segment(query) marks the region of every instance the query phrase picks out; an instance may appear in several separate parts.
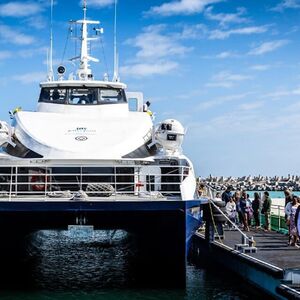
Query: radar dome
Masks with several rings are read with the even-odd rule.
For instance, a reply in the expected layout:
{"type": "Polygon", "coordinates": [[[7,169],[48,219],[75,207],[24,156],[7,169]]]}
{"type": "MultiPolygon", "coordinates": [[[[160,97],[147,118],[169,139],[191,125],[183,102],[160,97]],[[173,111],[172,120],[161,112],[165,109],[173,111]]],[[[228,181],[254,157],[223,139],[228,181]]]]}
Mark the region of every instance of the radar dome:
{"type": "Polygon", "coordinates": [[[184,128],[180,122],[176,120],[172,119],[167,119],[159,124],[157,128],[155,133],[155,137],[158,142],[163,148],[166,152],[172,152],[172,153],[180,151],[183,140],[184,135],[185,133],[184,128]]]}

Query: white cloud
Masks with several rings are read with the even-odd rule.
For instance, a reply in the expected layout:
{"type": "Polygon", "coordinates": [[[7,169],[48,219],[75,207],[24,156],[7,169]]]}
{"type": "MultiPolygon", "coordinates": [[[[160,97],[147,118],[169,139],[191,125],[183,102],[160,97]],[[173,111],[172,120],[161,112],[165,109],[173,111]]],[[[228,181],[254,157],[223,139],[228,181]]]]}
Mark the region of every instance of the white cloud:
{"type": "Polygon", "coordinates": [[[295,113],[300,113],[300,103],[298,100],[297,102],[292,104],[288,106],[284,109],[287,112],[293,113],[297,112],[295,113]]]}
{"type": "Polygon", "coordinates": [[[208,136],[212,134],[228,135],[229,132],[231,136],[241,133],[244,137],[246,133],[255,133],[256,139],[261,134],[268,134],[269,136],[279,136],[281,131],[285,136],[288,131],[288,136],[291,134],[299,134],[300,121],[299,112],[286,114],[271,113],[267,119],[264,110],[242,110],[238,108],[235,110],[231,110],[227,113],[223,112],[218,116],[206,121],[205,124],[200,124],[203,134],[208,136]],[[271,118],[273,122],[269,122],[271,118]]]}
{"type": "Polygon", "coordinates": [[[254,110],[263,106],[264,104],[264,102],[262,101],[258,101],[254,102],[246,103],[240,105],[239,108],[240,109],[244,111],[247,111],[254,110]]]}
{"type": "Polygon", "coordinates": [[[133,64],[121,67],[120,69],[120,73],[125,75],[126,76],[138,77],[142,76],[161,75],[166,74],[175,69],[178,67],[178,63],[171,61],[160,61],[162,62],[152,63],[141,63],[133,64]]]}
{"type": "Polygon", "coordinates": [[[33,16],[35,17],[31,17],[26,20],[26,22],[29,26],[34,28],[37,29],[43,29],[47,27],[48,26],[47,21],[46,19],[41,16],[33,16]]]}
{"type": "Polygon", "coordinates": [[[35,41],[34,37],[25,34],[17,31],[14,29],[8,26],[4,25],[0,25],[0,36],[3,41],[19,45],[27,45],[31,44],[35,41]]]}
{"type": "Polygon", "coordinates": [[[217,54],[211,55],[207,55],[201,57],[204,59],[222,59],[233,58],[240,57],[241,55],[232,51],[225,51],[221,52],[217,54]]]}
{"type": "Polygon", "coordinates": [[[180,34],[180,38],[183,39],[198,39],[203,38],[207,35],[208,31],[206,25],[202,24],[197,24],[193,25],[184,25],[181,33],[180,34]]]}
{"type": "Polygon", "coordinates": [[[5,17],[25,17],[34,15],[42,11],[43,9],[41,5],[35,2],[7,2],[9,3],[1,4],[0,7],[0,16],[5,17]]]}
{"type": "Polygon", "coordinates": [[[3,60],[11,57],[12,55],[12,53],[8,51],[0,51],[0,60],[3,60]]]}
{"type": "Polygon", "coordinates": [[[211,40],[218,39],[224,39],[228,38],[232,35],[247,35],[264,33],[268,31],[269,26],[249,26],[251,27],[246,27],[235,29],[226,30],[222,30],[216,29],[218,30],[212,30],[209,35],[209,39],[213,39],[211,40]]]}
{"type": "Polygon", "coordinates": [[[133,39],[129,39],[126,43],[131,45],[140,49],[136,54],[137,58],[159,58],[174,55],[183,55],[191,50],[191,48],[186,47],[182,45],[178,42],[174,36],[169,36],[165,33],[163,31],[165,27],[162,25],[156,25],[154,26],[150,26],[145,28],[143,32],[133,39]]]}
{"type": "Polygon", "coordinates": [[[145,27],[141,33],[134,38],[126,41],[127,45],[138,48],[134,60],[121,68],[122,73],[132,76],[147,76],[152,75],[165,74],[178,67],[178,63],[174,61],[174,57],[178,58],[185,55],[187,53],[193,49],[181,44],[182,35],[180,34],[165,33],[166,26],[162,24],[145,27]]]}
{"type": "MultiPolygon", "coordinates": [[[[113,5],[115,0],[89,0],[87,3],[87,5],[88,7],[101,8],[108,6],[109,6],[113,5]]],[[[82,5],[82,1],[80,1],[80,5],[82,5]]]]}
{"type": "Polygon", "coordinates": [[[279,100],[283,98],[284,97],[299,96],[300,94],[300,87],[296,87],[298,88],[290,89],[279,89],[270,93],[267,93],[261,96],[261,98],[270,98],[274,100],[279,100]]]}
{"type": "Polygon", "coordinates": [[[279,12],[283,12],[286,9],[296,9],[300,8],[300,1],[298,0],[283,0],[274,7],[271,10],[279,12]]]}
{"type": "Polygon", "coordinates": [[[13,76],[13,78],[12,79],[20,82],[23,84],[27,84],[39,82],[44,81],[46,78],[46,73],[44,72],[30,72],[32,73],[28,73],[20,75],[13,76]]]}
{"type": "Polygon", "coordinates": [[[163,5],[151,7],[149,11],[145,14],[158,15],[164,16],[181,15],[190,15],[198,13],[203,11],[207,5],[209,5],[215,3],[221,2],[224,0],[177,0],[169,2],[168,2],[161,4],[163,5]]]}
{"type": "Polygon", "coordinates": [[[29,58],[34,56],[41,55],[46,56],[47,54],[48,48],[46,47],[41,47],[39,48],[31,48],[23,49],[17,52],[17,55],[23,58],[29,58]]]}
{"type": "Polygon", "coordinates": [[[234,74],[228,71],[222,71],[213,76],[210,82],[205,85],[208,87],[219,87],[230,88],[234,86],[237,82],[245,81],[246,80],[251,79],[251,76],[244,75],[240,74],[234,74]]]}
{"type": "Polygon", "coordinates": [[[225,51],[223,52],[222,52],[216,55],[216,58],[223,59],[233,57],[236,55],[232,52],[230,51],[225,51]]]}
{"type": "Polygon", "coordinates": [[[257,47],[252,49],[248,54],[251,55],[262,55],[266,53],[272,52],[280,48],[289,43],[289,41],[287,40],[273,40],[275,41],[266,42],[257,47]]]}
{"type": "Polygon", "coordinates": [[[254,65],[250,67],[251,70],[258,71],[265,71],[269,69],[270,69],[271,66],[269,65],[263,64],[259,64],[261,65],[254,65]]]}
{"type": "Polygon", "coordinates": [[[242,7],[238,8],[236,13],[218,13],[214,14],[212,13],[213,7],[208,7],[205,11],[205,15],[207,19],[218,21],[222,27],[229,23],[244,23],[249,22],[249,19],[242,16],[247,12],[245,8],[242,7]]]}
{"type": "Polygon", "coordinates": [[[241,94],[236,94],[223,96],[215,98],[208,101],[201,102],[195,109],[198,110],[204,110],[212,108],[216,106],[222,105],[229,102],[233,101],[240,100],[250,95],[250,93],[243,93],[241,94]]]}

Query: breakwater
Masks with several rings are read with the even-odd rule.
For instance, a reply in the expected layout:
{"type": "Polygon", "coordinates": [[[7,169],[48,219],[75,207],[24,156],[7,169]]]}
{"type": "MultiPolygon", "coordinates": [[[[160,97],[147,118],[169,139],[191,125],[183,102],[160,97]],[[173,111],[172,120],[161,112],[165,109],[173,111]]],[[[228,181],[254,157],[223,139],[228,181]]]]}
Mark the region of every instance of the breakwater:
{"type": "Polygon", "coordinates": [[[232,186],[234,190],[260,191],[282,191],[287,188],[292,191],[300,191],[300,176],[296,175],[280,176],[275,176],[273,177],[257,175],[259,176],[249,176],[235,177],[213,176],[211,175],[207,177],[199,177],[198,181],[215,190],[220,191],[225,190],[228,185],[232,186]]]}

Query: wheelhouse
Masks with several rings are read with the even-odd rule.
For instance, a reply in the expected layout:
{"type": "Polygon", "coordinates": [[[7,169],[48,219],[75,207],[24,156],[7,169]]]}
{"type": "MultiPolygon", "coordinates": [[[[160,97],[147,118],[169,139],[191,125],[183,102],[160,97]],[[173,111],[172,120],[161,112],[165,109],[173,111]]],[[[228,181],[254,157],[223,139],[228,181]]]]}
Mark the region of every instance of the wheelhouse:
{"type": "Polygon", "coordinates": [[[127,103],[126,95],[125,94],[124,89],[120,88],[106,87],[86,87],[82,86],[78,87],[65,87],[60,86],[56,87],[43,87],[40,92],[39,103],[50,103],[70,105],[93,105],[114,104],[127,103]]]}

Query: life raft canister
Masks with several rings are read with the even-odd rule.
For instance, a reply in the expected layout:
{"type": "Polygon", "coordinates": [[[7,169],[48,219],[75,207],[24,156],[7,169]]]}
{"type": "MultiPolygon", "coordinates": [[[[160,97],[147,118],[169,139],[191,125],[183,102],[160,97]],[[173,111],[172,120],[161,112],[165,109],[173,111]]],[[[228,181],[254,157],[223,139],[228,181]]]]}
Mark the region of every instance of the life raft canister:
{"type": "Polygon", "coordinates": [[[33,175],[31,178],[31,183],[32,185],[31,186],[33,191],[44,191],[46,187],[45,182],[45,176],[41,175],[33,175]],[[38,184],[32,184],[35,183],[36,182],[38,184]]]}

